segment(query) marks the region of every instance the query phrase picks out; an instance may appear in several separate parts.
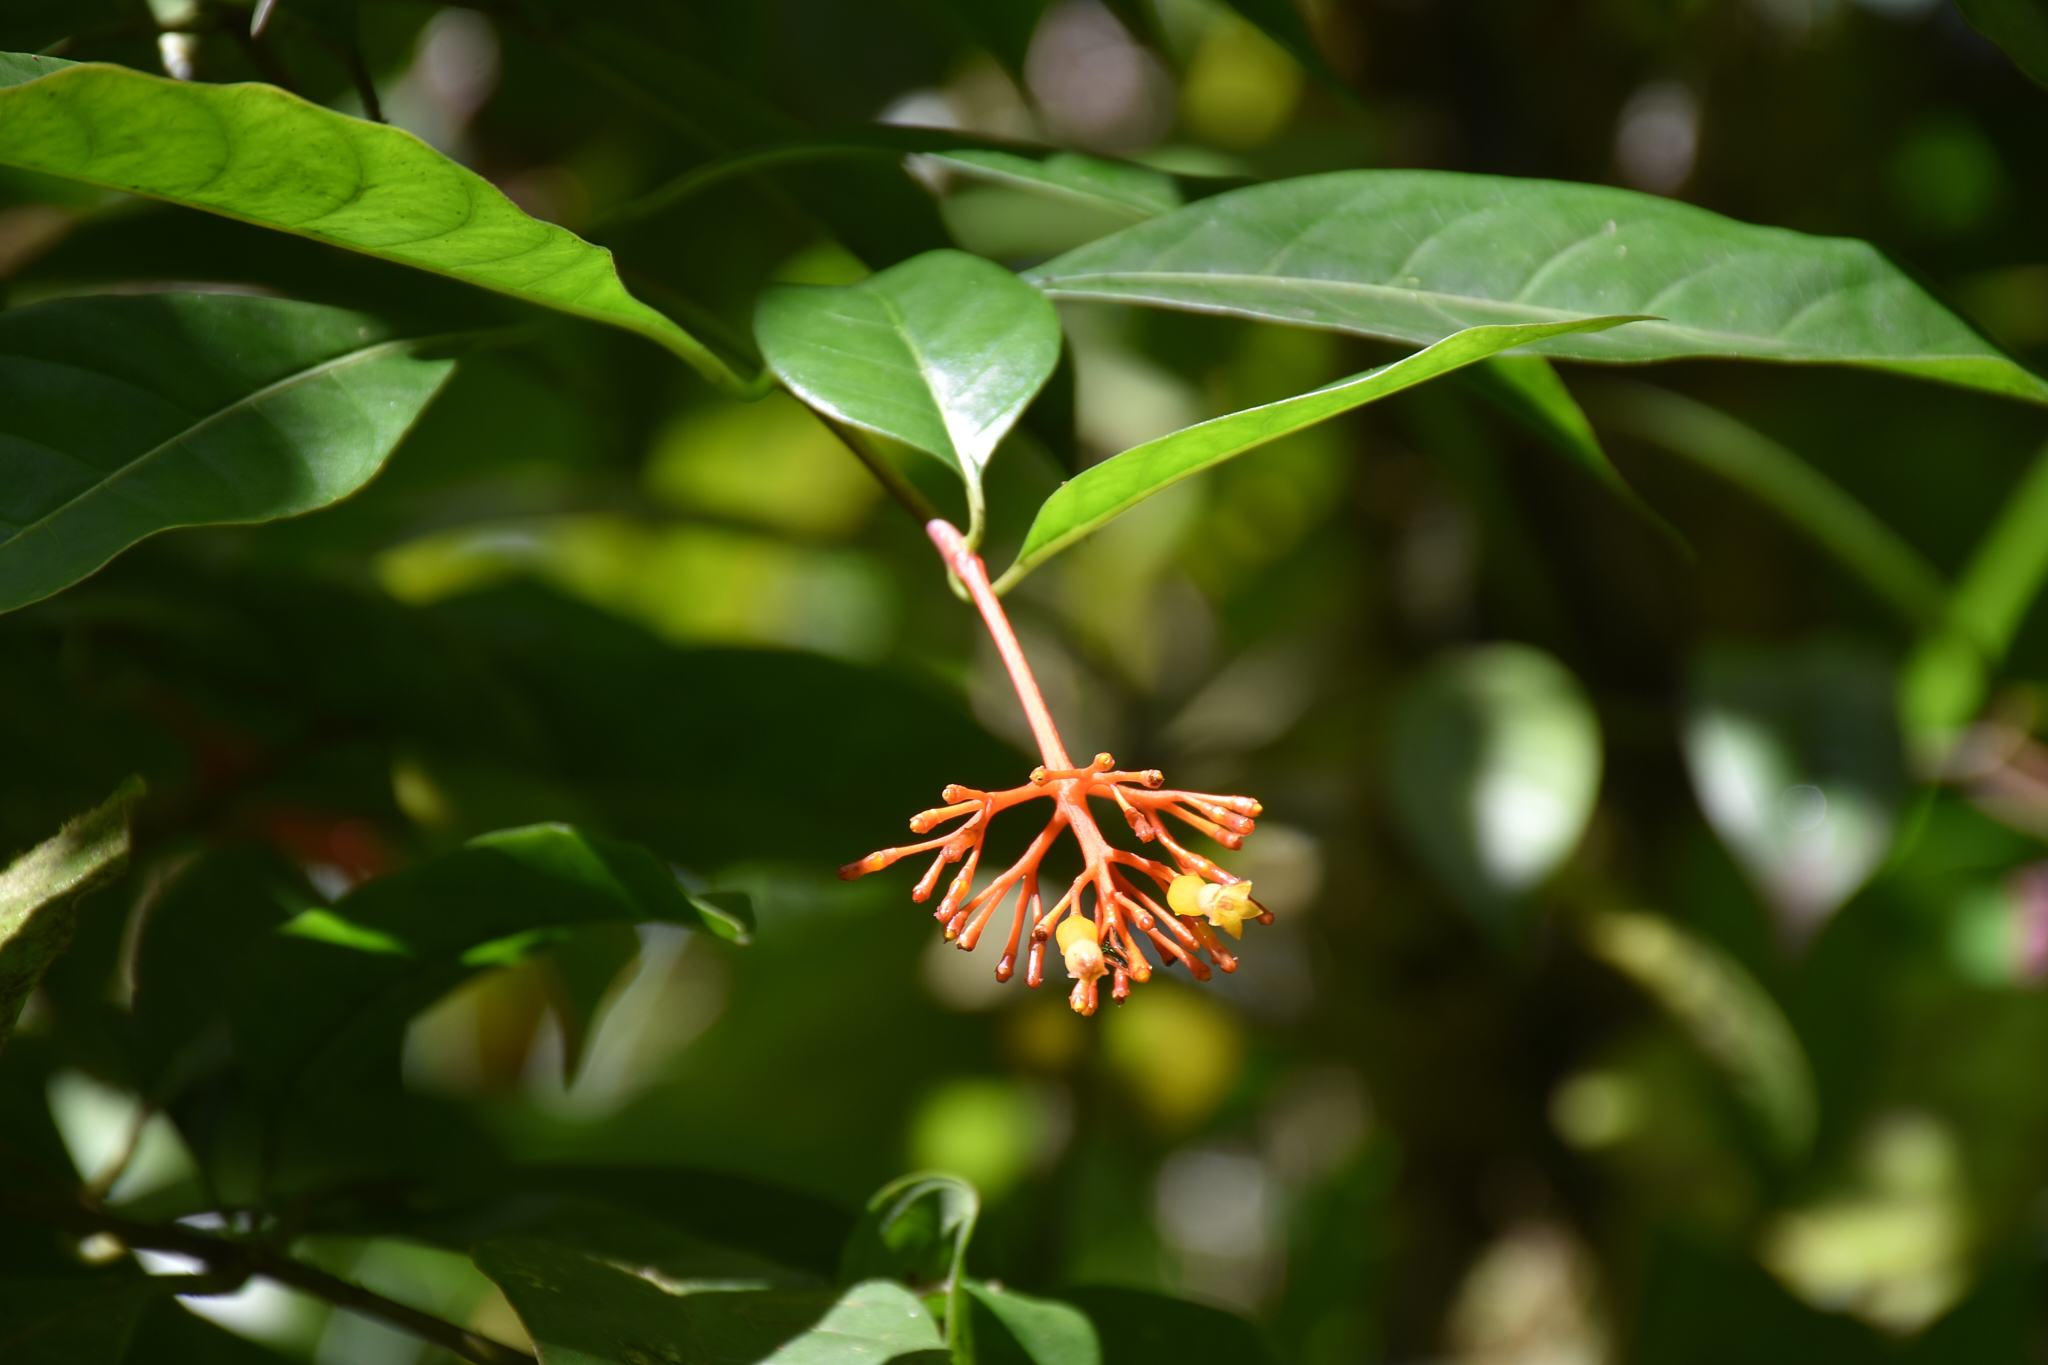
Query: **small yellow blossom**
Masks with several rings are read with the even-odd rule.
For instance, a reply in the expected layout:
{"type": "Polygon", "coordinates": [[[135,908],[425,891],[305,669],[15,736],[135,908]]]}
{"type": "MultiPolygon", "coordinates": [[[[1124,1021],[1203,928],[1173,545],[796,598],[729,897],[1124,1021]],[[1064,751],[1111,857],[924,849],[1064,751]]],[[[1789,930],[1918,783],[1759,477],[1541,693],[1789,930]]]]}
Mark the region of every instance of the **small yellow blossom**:
{"type": "Polygon", "coordinates": [[[1055,936],[1069,975],[1079,981],[1094,979],[1104,974],[1108,968],[1099,945],[1099,929],[1095,922],[1079,914],[1072,914],[1057,926],[1055,936]]]}
{"type": "Polygon", "coordinates": [[[1169,903],[1176,915],[1205,917],[1211,925],[1220,928],[1234,938],[1241,938],[1243,920],[1260,916],[1262,910],[1251,898],[1252,884],[1247,880],[1219,886],[1192,874],[1175,877],[1168,890],[1169,903]]]}

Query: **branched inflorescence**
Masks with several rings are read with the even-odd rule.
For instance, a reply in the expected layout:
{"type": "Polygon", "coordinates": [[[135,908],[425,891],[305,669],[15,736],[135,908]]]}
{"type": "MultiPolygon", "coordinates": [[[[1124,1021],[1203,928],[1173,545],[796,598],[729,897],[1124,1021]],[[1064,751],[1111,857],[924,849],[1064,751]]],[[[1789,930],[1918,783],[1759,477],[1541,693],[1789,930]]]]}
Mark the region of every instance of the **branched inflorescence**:
{"type": "Polygon", "coordinates": [[[878,851],[839,870],[848,881],[922,853],[937,853],[912,895],[919,904],[929,899],[949,865],[959,865],[935,912],[949,940],[972,952],[1001,903],[1016,893],[1007,944],[994,973],[1003,982],[1013,975],[1020,946],[1027,952],[1026,981],[1032,988],[1042,984],[1046,941],[1055,941],[1074,984],[1070,1003],[1079,1014],[1095,1013],[1102,977],[1112,977],[1111,997],[1120,1001],[1154,969],[1141,944],[1148,939],[1165,960],[1180,962],[1198,981],[1237,965],[1216,931],[1240,938],[1245,919],[1270,924],[1273,915],[1250,897],[1251,885],[1176,841],[1164,817],[1168,816],[1234,850],[1252,830],[1262,807],[1250,798],[1166,789],[1159,771],[1119,771],[1108,753],[1083,768],[1072,767],[981,563],[950,524],[934,520],[927,531],[974,598],[1008,667],[1046,761],[1023,786],[992,792],[951,785],[942,792],[943,805],[917,814],[909,824],[920,835],[956,819],[961,823],[923,842],[878,851]],[[972,887],[990,824],[1003,810],[1041,798],[1054,803],[1048,823],[1017,861],[977,893],[972,887]],[[1043,906],[1039,883],[1041,862],[1064,830],[1073,832],[1085,866],[1050,908],[1043,906]],[[1090,800],[1113,801],[1141,843],[1158,846],[1172,864],[1109,844],[1094,820],[1090,800]]]}

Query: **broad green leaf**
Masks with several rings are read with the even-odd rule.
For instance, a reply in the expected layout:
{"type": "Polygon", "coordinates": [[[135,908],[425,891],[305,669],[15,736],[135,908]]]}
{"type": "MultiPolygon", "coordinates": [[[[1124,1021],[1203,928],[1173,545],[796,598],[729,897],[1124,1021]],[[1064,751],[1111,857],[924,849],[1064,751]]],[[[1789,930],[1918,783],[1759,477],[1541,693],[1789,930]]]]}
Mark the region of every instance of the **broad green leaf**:
{"type": "Polygon", "coordinates": [[[981,481],[987,461],[1057,365],[1062,341],[1057,316],[1045,298],[1002,267],[955,250],[931,252],[847,287],[788,285],[765,292],[756,308],[756,335],[771,372],[797,396],[841,426],[927,453],[958,473],[967,486],[978,532],[981,481]]]}
{"type": "Polygon", "coordinates": [[[1093,1324],[1078,1309],[1061,1302],[1020,1294],[990,1283],[968,1281],[966,1287],[973,1300],[975,1325],[972,1336],[976,1365],[1101,1365],[1103,1358],[1101,1344],[1093,1324]]]}
{"type": "Polygon", "coordinates": [[[1551,656],[1524,645],[1501,644],[1456,653],[1433,664],[1407,691],[1393,711],[1387,775],[1394,810],[1424,861],[1483,925],[1505,937],[1518,927],[1513,917],[1518,900],[1548,878],[1577,847],[1599,794],[1603,740],[1597,715],[1574,676],[1551,656]]]}
{"type": "Polygon", "coordinates": [[[1738,962],[1718,948],[1659,915],[1633,912],[1600,912],[1583,921],[1582,932],[1590,952],[1632,980],[1673,1018],[1703,1053],[1723,1071],[1735,1093],[1751,1106],[1778,1151],[1787,1158],[1802,1155],[1813,1141],[1818,1109],[1811,1068],[1798,1038],[1774,1000],[1738,962]]]}
{"type": "Polygon", "coordinates": [[[2048,5],[2041,0],[1957,0],[1957,6],[1971,25],[2003,49],[2016,65],[2038,84],[2048,86],[2048,5]]]}
{"type": "Polygon", "coordinates": [[[657,1361],[683,1365],[875,1365],[914,1353],[939,1351],[943,1344],[932,1317],[913,1293],[884,1279],[864,1282],[843,1290],[774,1290],[675,1292],[630,1270],[535,1238],[488,1240],[475,1249],[475,1262],[505,1293],[527,1329],[543,1365],[646,1365],[657,1361]]]}
{"type": "Polygon", "coordinates": [[[146,1280],[131,1274],[111,1273],[97,1276],[0,1280],[0,1361],[8,1365],[117,1365],[127,1358],[129,1345],[144,1310],[156,1296],[146,1280]]]}
{"type": "Polygon", "coordinates": [[[75,897],[124,865],[130,848],[128,809],[143,791],[140,779],[130,778],[104,804],[68,822],[59,833],[16,859],[0,875],[0,1046],[4,1046],[21,1011],[52,961],[69,945],[75,928],[75,897]]]}
{"type": "Polygon", "coordinates": [[[1892,670],[1885,659],[1834,643],[1768,650],[1714,647],[1693,664],[1682,734],[1686,762],[1702,812],[1771,911],[1786,945],[1801,948],[1876,871],[1889,849],[1896,819],[1908,785],[1901,754],[1892,670]]]}
{"type": "Polygon", "coordinates": [[[1601,386],[1595,409],[1605,427],[1654,444],[1697,463],[1744,489],[1811,537],[1915,627],[1938,627],[1945,618],[1947,589],[1940,576],[1922,556],[1854,498],[1788,449],[1719,410],[1669,391],[1645,385],[1612,383],[1601,386]]]}
{"type": "Polygon", "coordinates": [[[0,89],[21,84],[78,64],[64,59],[36,55],[0,52],[0,89]]]}
{"type": "Polygon", "coordinates": [[[606,250],[523,213],[490,183],[399,129],[347,117],[270,86],[189,84],[108,65],[82,64],[0,91],[0,162],[190,206],[452,277],[544,307],[624,328],[666,346],[718,387],[735,392],[756,391],[701,342],[626,291],[606,250]]]}
{"type": "Polygon", "coordinates": [[[1910,731],[1939,747],[1944,737],[1974,717],[1984,698],[1988,673],[2000,664],[2048,575],[2048,449],[2042,450],[1973,553],[1949,601],[1947,624],[1924,635],[1906,666],[1902,683],[1901,712],[1910,731]]]}
{"type": "MultiPolygon", "coordinates": [[[[0,610],[10,610],[61,591],[145,537],[180,526],[263,521],[310,511],[351,494],[372,478],[449,376],[453,361],[420,357],[418,339],[399,336],[366,316],[298,302],[224,295],[165,295],[61,300],[0,314],[0,548],[0,610]]],[[[9,113],[0,105],[0,140],[7,136],[9,113]]]]}
{"type": "Polygon", "coordinates": [[[1016,560],[994,585],[1003,593],[1041,563],[1150,496],[1234,456],[1350,410],[1496,354],[1567,333],[1602,330],[1633,321],[1626,317],[1602,317],[1520,326],[1476,327],[1460,332],[1402,360],[1295,397],[1217,418],[1137,446],[1094,466],[1059,487],[1039,509],[1016,560]]]}
{"type": "Polygon", "coordinates": [[[1104,1365],[1141,1365],[1169,1361],[1177,1365],[1279,1365],[1280,1357],[1255,1325],[1227,1311],[1142,1290],[1106,1287],[1087,1287],[1064,1292],[1061,1298],[1084,1311],[1099,1333],[1104,1365]]]}
{"type": "Polygon", "coordinates": [[[1670,199],[1600,186],[1427,171],[1346,171],[1238,189],[1076,249],[1029,275],[1056,299],[1092,299],[1249,317],[1424,344],[1477,325],[1552,321],[1565,316],[1633,314],[1657,319],[1613,332],[1562,335],[1533,348],[1553,358],[1622,362],[1708,357],[1863,365],[2047,403],[2048,385],[1975,334],[1868,244],[1740,223],[1670,199]]]}
{"type": "Polygon", "coordinates": [[[246,954],[229,988],[227,1001],[238,1059],[248,1080],[273,1114],[288,1116],[295,1098],[317,1098],[344,1079],[393,1068],[408,1019],[481,966],[506,961],[568,938],[581,925],[664,921],[711,930],[667,866],[637,846],[581,834],[564,826],[542,825],[484,836],[455,851],[367,883],[329,908],[304,911],[246,954]]]}
{"type": "Polygon", "coordinates": [[[872,1196],[843,1253],[840,1277],[843,1283],[879,1278],[902,1280],[924,1288],[959,1281],[980,1209],[979,1196],[972,1186],[956,1177],[934,1173],[913,1173],[889,1184],[872,1196]]]}
{"type": "Polygon", "coordinates": [[[927,159],[968,178],[1073,202],[1135,223],[1180,208],[1183,199],[1171,176],[1144,167],[1061,151],[1039,160],[1003,150],[960,150],[932,156],[927,159]]]}

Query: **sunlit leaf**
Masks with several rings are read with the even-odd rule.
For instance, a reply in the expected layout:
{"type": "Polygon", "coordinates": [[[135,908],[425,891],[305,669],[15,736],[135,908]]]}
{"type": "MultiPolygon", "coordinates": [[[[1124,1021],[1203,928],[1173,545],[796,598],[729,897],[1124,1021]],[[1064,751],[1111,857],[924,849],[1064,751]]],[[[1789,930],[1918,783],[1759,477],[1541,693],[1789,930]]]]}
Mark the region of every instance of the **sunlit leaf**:
{"type": "Polygon", "coordinates": [[[1068,1304],[1021,1294],[994,1284],[968,1281],[966,1287],[973,1301],[974,1317],[973,1343],[977,1365],[1101,1365],[1103,1354],[1097,1331],[1086,1315],[1068,1304]]]}
{"type": "Polygon", "coordinates": [[[1042,295],[999,266],[956,250],[930,252],[851,286],[781,286],[764,293],[756,310],[756,335],[769,366],[778,379],[811,406],[853,432],[903,444],[940,460],[962,477],[977,508],[984,466],[1057,364],[1062,340],[1056,313],[1042,295]]]}
{"type": "Polygon", "coordinates": [[[1957,6],[1971,25],[2002,48],[2017,66],[2038,84],[2048,86],[2048,7],[2039,0],[1957,0],[1957,6]]]}
{"type": "Polygon", "coordinates": [[[121,67],[85,63],[0,92],[0,162],[195,207],[448,276],[538,305],[634,331],[670,349],[713,383],[734,391],[750,387],[704,344],[625,290],[606,251],[520,211],[490,183],[401,130],[344,116],[267,85],[181,83],[121,67]]]}
{"type": "Polygon", "coordinates": [[[1346,171],[1235,190],[1076,249],[1030,274],[1056,298],[1102,300],[1257,318],[1424,344],[1476,325],[1552,321],[1562,316],[1633,314],[1660,318],[1618,331],[1558,336],[1533,348],[1554,358],[1615,361],[1716,357],[1864,365],[2048,403],[2048,384],[1998,352],[1867,244],[1739,223],[1674,200],[1601,186],[1424,171],[1346,171]]]}
{"type": "Polygon", "coordinates": [[[60,58],[28,54],[0,52],[0,88],[17,85],[77,64],[60,58]]]}
{"type": "Polygon", "coordinates": [[[1901,700],[1902,716],[1911,733],[1940,745],[1942,739],[1975,715],[1984,698],[1988,671],[2001,663],[2048,576],[2048,450],[2044,450],[2006,501],[1976,547],[1948,603],[1948,619],[1942,627],[1924,635],[1904,671],[1901,700]]]}
{"type": "Polygon", "coordinates": [[[919,1173],[900,1178],[876,1193],[868,1202],[863,1217],[845,1246],[841,1267],[842,1283],[879,1278],[897,1279],[928,1287],[959,1278],[980,1210],[980,1198],[972,1186],[956,1177],[934,1173],[919,1173]]]}
{"type": "Polygon", "coordinates": [[[4,1046],[25,1003],[51,963],[69,944],[74,932],[76,896],[119,869],[129,853],[129,807],[143,794],[140,779],[130,779],[102,805],[69,821],[59,833],[17,858],[0,875],[0,1046],[4,1046]]]}
{"type": "Polygon", "coordinates": [[[1706,1056],[1723,1070],[1736,1093],[1754,1109],[1779,1151],[1788,1157],[1802,1154],[1812,1141],[1818,1112],[1811,1069],[1799,1040],[1775,1002],[1743,967],[1724,952],[1668,920],[1650,913],[1606,913],[1588,918],[1583,929],[1591,953],[1630,978],[1665,1009],[1706,1056]]]}
{"type": "MultiPolygon", "coordinates": [[[[282,300],[216,295],[168,295],[61,300],[0,315],[0,563],[0,611],[37,601],[87,576],[139,539],[179,526],[263,521],[313,510],[351,494],[373,477],[452,372],[453,361],[420,357],[419,344],[360,314],[282,300]]],[[[0,140],[8,136],[10,115],[0,107],[0,140]]]]}
{"type": "Polygon", "coordinates": [[[1405,359],[1307,393],[1205,422],[1140,445],[1088,469],[1059,488],[1039,509],[1017,558],[995,585],[1003,592],[1044,561],[1157,492],[1232,457],[1365,404],[1498,353],[1570,332],[1602,330],[1633,321],[1625,317],[1603,317],[1523,326],[1477,327],[1453,335],[1405,359]]]}
{"type": "Polygon", "coordinates": [[[1858,577],[1912,625],[1939,626],[1945,619],[1947,590],[1938,572],[1912,547],[1849,494],[1787,448],[1721,411],[1667,390],[1630,383],[1611,382],[1600,386],[1595,410],[1606,428],[1648,441],[1688,459],[1739,486],[1801,530],[1858,577]]]}
{"type": "Polygon", "coordinates": [[[877,1279],[843,1290],[770,1290],[676,1293],[626,1269],[532,1237],[487,1241],[474,1251],[478,1266],[500,1286],[521,1318],[544,1365],[644,1365],[656,1361],[791,1365],[870,1365],[943,1346],[935,1323],[918,1298],[900,1285],[877,1279]]]}
{"type": "Polygon", "coordinates": [[[1144,167],[1061,151],[1039,160],[1001,150],[964,150],[931,156],[929,160],[968,178],[1057,198],[1136,222],[1180,208],[1183,199],[1171,176],[1144,167]]]}
{"type": "Polygon", "coordinates": [[[1388,774],[1394,808],[1418,852],[1461,902],[1493,930],[1510,932],[1515,900],[1547,879],[1577,847],[1598,795],[1602,766],[1602,739],[1598,719],[1577,680],[1552,657],[1525,645],[1495,645],[1452,655],[1431,667],[1413,684],[1393,711],[1388,774]]]}
{"type": "Polygon", "coordinates": [[[1796,650],[1714,649],[1700,656],[1693,671],[1682,740],[1700,809],[1772,910],[1787,944],[1802,946],[1877,869],[1890,845],[1896,807],[1907,787],[1894,708],[1892,672],[1883,659],[1843,646],[1824,643],[1796,650]]]}

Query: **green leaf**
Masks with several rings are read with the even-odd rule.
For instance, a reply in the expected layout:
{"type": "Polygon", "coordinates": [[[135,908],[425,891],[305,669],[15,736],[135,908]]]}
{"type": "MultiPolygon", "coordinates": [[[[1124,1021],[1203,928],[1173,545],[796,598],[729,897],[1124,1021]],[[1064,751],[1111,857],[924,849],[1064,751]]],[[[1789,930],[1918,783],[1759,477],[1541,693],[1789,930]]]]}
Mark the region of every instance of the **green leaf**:
{"type": "Polygon", "coordinates": [[[0,1280],[0,1361],[8,1365],[115,1365],[124,1360],[141,1315],[155,1295],[146,1281],[130,1274],[117,1273],[91,1276],[0,1280]]]}
{"type": "Polygon", "coordinates": [[[1088,1287],[1064,1292],[1062,1297],[1086,1313],[1100,1335],[1104,1365],[1146,1365],[1169,1361],[1176,1365],[1280,1365],[1280,1358],[1258,1329],[1242,1318],[1222,1310],[1141,1290],[1109,1287],[1088,1287]]]}
{"type": "Polygon", "coordinates": [[[764,293],[756,310],[755,331],[770,370],[797,396],[844,428],[923,451],[958,473],[967,487],[978,532],[981,481],[987,461],[1057,365],[1062,341],[1057,315],[1043,296],[1003,268],[961,251],[932,251],[850,286],[781,286],[764,293]]]}
{"type": "Polygon", "coordinates": [[[1974,717],[1984,698],[1988,673],[2002,662],[2048,574],[2048,449],[2043,450],[2003,506],[1971,557],[1948,603],[1947,624],[1924,635],[1906,666],[1902,683],[1901,710],[1909,731],[1939,747],[1948,734],[1974,717]]]}
{"type": "Polygon", "coordinates": [[[1137,446],[1092,467],[1059,487],[1039,509],[1015,562],[996,582],[996,590],[1003,593],[1041,563],[1150,496],[1234,456],[1383,397],[1502,352],[1564,334],[1612,328],[1633,320],[1626,317],[1604,317],[1518,326],[1476,327],[1460,332],[1402,360],[1295,397],[1217,418],[1137,446]]]}
{"type": "Polygon", "coordinates": [[[1957,0],[1957,6],[1971,25],[2003,49],[2016,65],[2039,85],[2048,86],[2048,7],[2039,0],[1957,0]]]}
{"type": "Polygon", "coordinates": [[[0,876],[0,1046],[4,1046],[22,1009],[52,961],[69,945],[75,926],[75,898],[123,866],[130,848],[128,810],[144,791],[140,778],[129,778],[106,802],[66,823],[59,833],[13,861],[0,876]]]}
{"type": "Polygon", "coordinates": [[[970,1281],[965,1286],[973,1301],[975,1324],[972,1337],[977,1365],[1102,1365],[1102,1349],[1095,1327],[1082,1312],[1067,1304],[1020,1294],[992,1284],[970,1281]]]}
{"type": "Polygon", "coordinates": [[[367,1070],[384,1075],[393,1065],[404,1028],[412,1015],[467,977],[479,960],[504,960],[502,949],[543,946],[581,925],[659,921],[709,928],[669,868],[638,846],[585,835],[563,826],[543,825],[486,835],[458,850],[364,884],[330,908],[301,915],[247,953],[228,991],[237,1058],[274,1117],[288,1118],[295,1100],[324,1100],[337,1084],[367,1070]]]}
{"type": "Polygon", "coordinates": [[[1171,176],[1145,167],[1068,152],[1057,152],[1040,160],[1002,150],[963,150],[930,156],[929,160],[969,178],[1073,202],[1135,223],[1180,208],[1183,198],[1171,176]]]}
{"type": "MultiPolygon", "coordinates": [[[[324,507],[357,490],[375,474],[449,376],[453,361],[419,357],[417,340],[398,336],[364,315],[297,302],[225,295],[165,295],[62,300],[0,314],[0,500],[0,610],[10,610],[53,594],[95,571],[138,540],[180,526],[264,521],[324,507]]],[[[0,140],[8,135],[10,115],[0,106],[0,140]]]]}
{"type": "Polygon", "coordinates": [[[874,1365],[915,1352],[938,1351],[943,1345],[934,1321],[914,1293],[886,1280],[867,1281],[842,1291],[780,1290],[674,1292],[629,1270],[533,1237],[486,1241],[474,1250],[477,1266],[501,1287],[524,1323],[544,1365],[742,1365],[768,1361],[780,1365],[874,1365]]]}
{"type": "Polygon", "coordinates": [[[1947,588],[1936,570],[1915,550],[1848,493],[1789,450],[1732,417],[1702,403],[1653,386],[1615,382],[1601,386],[1595,407],[1605,427],[1655,444],[1684,457],[1739,486],[1812,538],[1914,626],[1939,627],[1945,620],[1947,588]]]}
{"type": "Polygon", "coordinates": [[[1626,362],[1701,357],[1856,364],[2048,403],[2048,385],[1985,342],[1867,244],[1739,223],[1670,199],[1600,186],[1427,171],[1346,171],[1238,189],[1077,249],[1030,273],[1057,299],[1092,299],[1242,316],[1423,344],[1475,325],[1552,321],[1564,316],[1639,314],[1659,319],[1610,333],[1562,335],[1533,348],[1553,358],[1626,362]]]}
{"type": "Polygon", "coordinates": [[[78,64],[64,59],[36,55],[0,52],[0,89],[21,84],[78,64]]]}
{"type": "Polygon", "coordinates": [[[1589,952],[1630,979],[1663,1008],[1711,1061],[1721,1068],[1736,1093],[1752,1107],[1781,1155],[1799,1157],[1812,1144],[1818,1107],[1811,1068],[1795,1033],[1774,1000],[1740,964],[1720,949],[1666,919],[1654,914],[1602,912],[1586,919],[1581,927],[1589,952]]]}
{"type": "Polygon", "coordinates": [[[880,1278],[902,1280],[922,1287],[961,1282],[966,1252],[980,1212],[979,1197],[973,1186],[956,1177],[935,1173],[914,1173],[895,1180],[873,1195],[844,1250],[839,1278],[844,1283],[880,1278]]]}
{"type": "Polygon", "coordinates": [[[544,307],[630,330],[669,348],[715,385],[732,392],[756,392],[708,348],[662,314],[629,295],[615,272],[610,252],[523,213],[490,183],[401,130],[344,116],[265,84],[216,85],[169,80],[121,67],[84,63],[0,92],[0,162],[186,205],[452,277],[544,307]]]}
{"type": "Polygon", "coordinates": [[[1513,913],[1520,899],[1548,878],[1577,847],[1599,794],[1603,745],[1598,718],[1575,677],[1551,656],[1527,646],[1504,644],[1458,652],[1433,664],[1410,686],[1393,711],[1388,759],[1389,789],[1395,812],[1426,863],[1485,927],[1506,938],[1517,926],[1513,913]]]}

